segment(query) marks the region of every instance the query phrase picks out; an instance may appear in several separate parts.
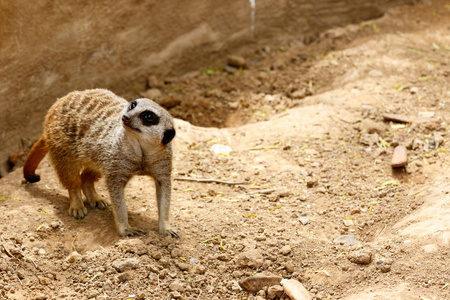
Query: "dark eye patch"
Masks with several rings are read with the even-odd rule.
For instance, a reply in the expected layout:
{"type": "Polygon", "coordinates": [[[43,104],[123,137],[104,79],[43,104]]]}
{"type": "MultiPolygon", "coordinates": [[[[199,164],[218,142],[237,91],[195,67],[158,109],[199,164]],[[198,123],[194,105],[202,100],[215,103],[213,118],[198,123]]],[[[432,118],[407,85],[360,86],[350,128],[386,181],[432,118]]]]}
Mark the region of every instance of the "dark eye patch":
{"type": "Polygon", "coordinates": [[[156,125],[159,123],[159,118],[154,112],[150,111],[143,111],[139,116],[143,124],[143,125],[147,126],[156,125]]]}
{"type": "Polygon", "coordinates": [[[137,106],[137,102],[136,101],[132,101],[128,109],[129,111],[133,109],[137,106]]]}

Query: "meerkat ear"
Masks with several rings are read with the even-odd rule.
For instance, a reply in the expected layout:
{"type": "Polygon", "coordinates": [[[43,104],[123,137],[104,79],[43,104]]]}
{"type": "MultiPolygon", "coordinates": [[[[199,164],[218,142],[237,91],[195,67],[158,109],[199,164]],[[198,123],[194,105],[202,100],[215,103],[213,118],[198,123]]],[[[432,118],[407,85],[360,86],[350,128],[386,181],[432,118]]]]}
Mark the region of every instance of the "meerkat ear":
{"type": "Polygon", "coordinates": [[[164,135],[162,140],[162,144],[166,145],[167,144],[172,141],[172,140],[175,136],[176,132],[175,129],[171,128],[173,129],[169,129],[164,132],[164,135]]]}

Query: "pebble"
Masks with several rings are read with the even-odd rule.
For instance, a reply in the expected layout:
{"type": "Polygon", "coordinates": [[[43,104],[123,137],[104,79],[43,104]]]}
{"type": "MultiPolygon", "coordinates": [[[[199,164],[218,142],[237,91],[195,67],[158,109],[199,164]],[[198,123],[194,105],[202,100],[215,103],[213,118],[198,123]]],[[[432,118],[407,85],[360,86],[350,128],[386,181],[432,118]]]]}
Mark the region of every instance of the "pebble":
{"type": "Polygon", "coordinates": [[[82,260],[82,255],[77,252],[78,251],[73,251],[66,259],[67,262],[71,263],[78,262],[82,260]]]}
{"type": "Polygon", "coordinates": [[[31,299],[36,300],[44,300],[48,299],[48,296],[42,293],[38,293],[31,299]]]}
{"type": "Polygon", "coordinates": [[[237,68],[243,68],[243,69],[247,68],[247,64],[245,59],[243,57],[235,55],[229,55],[227,59],[227,64],[230,66],[237,68]]]}
{"type": "Polygon", "coordinates": [[[112,267],[116,269],[119,272],[124,272],[132,269],[136,269],[139,267],[140,263],[139,259],[135,258],[127,258],[123,259],[119,259],[115,260],[112,264],[112,267]]]}
{"type": "Polygon", "coordinates": [[[351,215],[360,214],[361,213],[361,209],[359,208],[355,208],[351,210],[350,213],[351,215]]]}
{"type": "Polygon", "coordinates": [[[177,262],[179,261],[175,262],[176,266],[182,271],[188,271],[190,269],[191,265],[187,263],[181,262],[177,262]]]}
{"type": "Polygon", "coordinates": [[[125,282],[129,280],[130,278],[130,276],[128,272],[125,272],[118,275],[118,277],[119,281],[121,282],[125,282]]]}
{"type": "Polygon", "coordinates": [[[113,289],[113,284],[111,280],[109,279],[107,279],[103,285],[103,290],[107,292],[112,291],[113,289]]]}
{"type": "Polygon", "coordinates": [[[318,180],[312,177],[307,177],[306,182],[307,187],[310,188],[314,187],[318,185],[318,180]]]}
{"type": "Polygon", "coordinates": [[[345,226],[350,226],[354,225],[354,224],[353,220],[349,219],[344,219],[343,221],[345,226]]]}
{"type": "Polygon", "coordinates": [[[283,255],[289,255],[287,254],[291,253],[291,246],[289,245],[287,245],[285,246],[280,249],[280,253],[283,255]]]}
{"type": "Polygon", "coordinates": [[[372,260],[372,255],[370,251],[362,249],[363,250],[359,250],[352,252],[347,256],[350,261],[354,263],[365,265],[370,264],[372,260]]]}
{"type": "Polygon", "coordinates": [[[375,265],[378,270],[383,273],[389,272],[391,270],[391,266],[393,262],[391,259],[385,258],[380,258],[376,260],[375,265]]]}
{"type": "Polygon", "coordinates": [[[176,299],[181,299],[182,297],[182,295],[177,291],[172,292],[170,294],[171,298],[176,299]]]}
{"type": "Polygon", "coordinates": [[[159,100],[161,98],[162,94],[162,93],[159,89],[153,88],[140,93],[140,95],[146,98],[153,100],[159,100]]]}
{"type": "Polygon", "coordinates": [[[392,168],[398,168],[406,166],[407,162],[407,150],[405,146],[400,145],[396,147],[395,147],[392,158],[392,160],[391,164],[392,168]]]}
{"type": "Polygon", "coordinates": [[[298,217],[298,218],[300,222],[304,225],[307,225],[310,221],[310,219],[308,215],[307,214],[303,214],[298,217]]]}
{"type": "Polygon", "coordinates": [[[269,287],[267,291],[267,298],[272,300],[273,299],[281,297],[283,295],[284,291],[283,287],[280,285],[275,285],[270,287],[269,287]]]}
{"type": "Polygon", "coordinates": [[[141,239],[135,238],[133,239],[126,239],[122,240],[117,243],[119,250],[124,253],[135,253],[139,255],[147,254],[148,250],[146,245],[145,244],[141,239]]]}
{"type": "Polygon", "coordinates": [[[41,285],[46,285],[46,286],[51,284],[51,279],[50,279],[47,277],[42,276],[38,276],[39,281],[41,285]]]}
{"type": "Polygon", "coordinates": [[[184,292],[185,291],[185,287],[183,282],[177,279],[173,281],[169,286],[170,291],[184,292]]]}
{"type": "Polygon", "coordinates": [[[190,259],[190,264],[193,265],[197,265],[199,263],[199,259],[193,257],[191,258],[190,259]]]}
{"type": "Polygon", "coordinates": [[[340,236],[335,238],[333,241],[334,244],[344,245],[348,246],[349,245],[353,245],[357,243],[357,240],[355,236],[351,235],[342,235],[340,236]]]}
{"type": "Polygon", "coordinates": [[[236,260],[236,264],[240,267],[246,267],[257,268],[261,267],[264,261],[263,257],[259,250],[255,249],[253,249],[239,254],[236,260]]]}

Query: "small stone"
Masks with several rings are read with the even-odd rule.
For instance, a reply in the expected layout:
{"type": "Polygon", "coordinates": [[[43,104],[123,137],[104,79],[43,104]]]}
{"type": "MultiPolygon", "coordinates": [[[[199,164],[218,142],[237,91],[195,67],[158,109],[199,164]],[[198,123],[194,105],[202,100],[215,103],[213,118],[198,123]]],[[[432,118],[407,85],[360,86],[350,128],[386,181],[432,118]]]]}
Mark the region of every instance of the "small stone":
{"type": "Polygon", "coordinates": [[[399,145],[400,146],[395,147],[392,158],[392,160],[391,164],[392,168],[398,168],[406,166],[407,162],[407,150],[405,146],[399,145]]]}
{"type": "Polygon", "coordinates": [[[272,300],[273,299],[278,298],[282,296],[284,292],[283,287],[280,285],[275,285],[270,287],[269,287],[267,291],[267,298],[272,300]]]}
{"type": "Polygon", "coordinates": [[[176,263],[175,261],[176,266],[182,271],[188,271],[190,269],[191,265],[187,263],[177,261],[176,263]]]}
{"type": "Polygon", "coordinates": [[[232,66],[226,65],[224,68],[224,72],[228,73],[229,74],[233,74],[238,71],[238,68],[236,68],[232,66]]]}
{"type": "Polygon", "coordinates": [[[136,238],[132,239],[126,239],[122,240],[117,243],[119,250],[124,253],[135,253],[139,255],[142,255],[147,253],[148,251],[147,247],[144,242],[140,239],[136,238]]]}
{"type": "Polygon", "coordinates": [[[82,255],[77,252],[78,251],[73,251],[66,259],[66,261],[70,263],[79,262],[82,260],[82,255]]]}
{"type": "Polygon", "coordinates": [[[191,258],[190,259],[190,264],[193,265],[197,265],[199,263],[199,259],[193,257],[191,258]]]}
{"type": "Polygon", "coordinates": [[[182,295],[177,291],[172,292],[170,294],[171,298],[176,299],[181,299],[182,297],[182,295]]]}
{"type": "Polygon", "coordinates": [[[130,276],[128,272],[125,272],[118,275],[118,277],[119,281],[121,282],[125,282],[129,280],[130,278],[130,276]]]}
{"type": "Polygon", "coordinates": [[[182,100],[179,96],[173,95],[175,96],[168,96],[161,99],[157,100],[157,103],[167,109],[170,109],[175,107],[181,104],[182,100]]]}
{"type": "Polygon", "coordinates": [[[280,249],[280,253],[283,255],[288,255],[291,251],[291,246],[289,245],[287,245],[285,246],[280,249]]]}
{"type": "Polygon", "coordinates": [[[176,278],[169,286],[169,290],[172,291],[183,292],[185,291],[185,287],[183,282],[177,279],[176,278]]]}
{"type": "Polygon", "coordinates": [[[419,88],[417,87],[411,87],[410,89],[410,93],[413,94],[417,94],[419,92],[419,88]]]}
{"type": "Polygon", "coordinates": [[[193,269],[193,272],[197,274],[204,274],[206,271],[206,267],[202,265],[198,264],[200,265],[195,265],[193,269]]]}
{"type": "Polygon", "coordinates": [[[361,144],[368,146],[372,146],[376,144],[378,142],[379,138],[378,134],[376,133],[368,134],[370,133],[363,133],[362,135],[361,133],[360,140],[361,144]]]}
{"type": "Polygon", "coordinates": [[[353,245],[357,243],[357,240],[355,236],[351,235],[341,235],[333,240],[334,245],[335,244],[344,245],[348,246],[349,245],[353,245]]]}
{"type": "Polygon", "coordinates": [[[163,86],[163,82],[159,81],[155,75],[150,75],[147,80],[148,86],[151,88],[161,88],[163,86]]]}
{"type": "Polygon", "coordinates": [[[109,279],[107,279],[103,285],[103,287],[104,291],[108,292],[113,290],[113,284],[111,280],[109,279]]]}
{"type": "Polygon", "coordinates": [[[239,254],[236,260],[236,264],[240,267],[246,267],[257,268],[261,267],[264,261],[262,255],[259,250],[255,249],[253,249],[240,254],[239,254]]]}
{"type": "Polygon", "coordinates": [[[228,65],[239,69],[240,68],[244,69],[247,68],[247,64],[245,59],[243,57],[235,55],[229,55],[227,59],[227,63],[228,65]]]}
{"type": "Polygon", "coordinates": [[[306,88],[302,88],[302,89],[295,91],[289,95],[293,99],[301,99],[307,96],[307,93],[306,88]]]}
{"type": "Polygon", "coordinates": [[[48,299],[48,296],[42,293],[38,293],[31,299],[36,300],[44,300],[48,299]]]}
{"type": "Polygon", "coordinates": [[[112,264],[112,267],[116,269],[119,272],[124,272],[129,270],[136,269],[139,267],[140,263],[139,259],[135,258],[128,258],[124,259],[119,259],[115,260],[112,264]]]}
{"type": "Polygon", "coordinates": [[[160,251],[155,249],[152,249],[150,252],[151,257],[157,260],[160,260],[162,256],[160,251]]]}
{"type": "Polygon", "coordinates": [[[308,217],[307,214],[303,214],[298,217],[298,218],[300,222],[304,225],[307,225],[310,221],[309,215],[308,217]]]}
{"type": "Polygon", "coordinates": [[[359,214],[361,213],[361,209],[358,207],[359,208],[355,208],[350,211],[351,216],[352,215],[359,214]]]}
{"type": "Polygon", "coordinates": [[[23,271],[22,270],[18,270],[17,273],[18,278],[20,279],[24,279],[25,277],[25,275],[23,271]]]}
{"type": "Polygon", "coordinates": [[[217,258],[218,260],[225,261],[230,261],[231,259],[229,255],[224,253],[222,253],[218,255],[217,258]]]}
{"type": "Polygon", "coordinates": [[[353,220],[349,219],[344,219],[343,221],[345,226],[348,226],[346,227],[350,226],[354,225],[354,224],[353,220]]]}
{"type": "Polygon", "coordinates": [[[153,88],[152,88],[140,93],[141,96],[152,100],[158,100],[162,97],[162,93],[159,89],[153,88]]]}
{"type": "Polygon", "coordinates": [[[390,114],[386,113],[381,116],[387,121],[391,121],[401,123],[411,123],[413,120],[414,119],[405,115],[397,114],[390,114]]]}
{"type": "Polygon", "coordinates": [[[375,265],[378,270],[383,273],[389,272],[391,270],[392,260],[387,258],[381,258],[376,260],[375,265]]]}
{"type": "Polygon", "coordinates": [[[362,249],[364,250],[359,250],[352,252],[348,255],[348,258],[351,262],[364,265],[370,264],[372,260],[372,255],[370,251],[366,250],[362,249]]]}
{"type": "Polygon", "coordinates": [[[52,281],[51,280],[50,278],[42,276],[38,276],[39,281],[41,285],[46,285],[44,286],[50,285],[52,281]]]}
{"type": "Polygon", "coordinates": [[[306,182],[306,184],[308,188],[312,188],[318,185],[318,180],[312,177],[307,177],[306,182]]]}
{"type": "Polygon", "coordinates": [[[285,268],[288,273],[293,273],[295,271],[295,267],[294,264],[290,263],[292,262],[288,262],[285,264],[285,268]]]}

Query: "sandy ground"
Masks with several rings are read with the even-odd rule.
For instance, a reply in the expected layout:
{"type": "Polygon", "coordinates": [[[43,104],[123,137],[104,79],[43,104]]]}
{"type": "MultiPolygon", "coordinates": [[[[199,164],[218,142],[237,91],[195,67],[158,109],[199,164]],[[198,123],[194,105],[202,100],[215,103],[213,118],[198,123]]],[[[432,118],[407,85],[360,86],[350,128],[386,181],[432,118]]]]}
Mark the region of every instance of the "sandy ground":
{"type": "MultiPolygon", "coordinates": [[[[447,138],[450,113],[448,84],[450,71],[450,2],[436,1],[429,4],[397,8],[378,20],[328,31],[316,42],[306,45],[293,41],[276,49],[264,48],[245,58],[246,68],[201,70],[180,78],[149,79],[152,94],[176,116],[189,121],[177,120],[173,177],[172,224],[183,236],[180,240],[158,236],[154,186],[151,178],[134,177],[127,187],[126,196],[131,224],[146,229],[147,235],[133,238],[120,238],[115,231],[111,209],[90,211],[81,222],[68,215],[68,199],[47,159],[38,168],[42,180],[35,184],[22,184],[21,167],[0,180],[0,299],[289,299],[272,287],[252,294],[242,290],[236,281],[257,274],[271,274],[299,280],[315,299],[450,299],[450,217],[447,138]],[[390,166],[393,147],[403,144],[408,150],[408,166],[395,171],[390,166]],[[181,181],[185,178],[212,178],[242,183],[237,185],[181,181]],[[392,122],[381,117],[386,113],[403,114],[409,122],[392,122]],[[230,146],[231,153],[214,154],[215,145],[230,146]]],[[[100,181],[99,193],[108,200],[104,184],[100,181]]]]}

